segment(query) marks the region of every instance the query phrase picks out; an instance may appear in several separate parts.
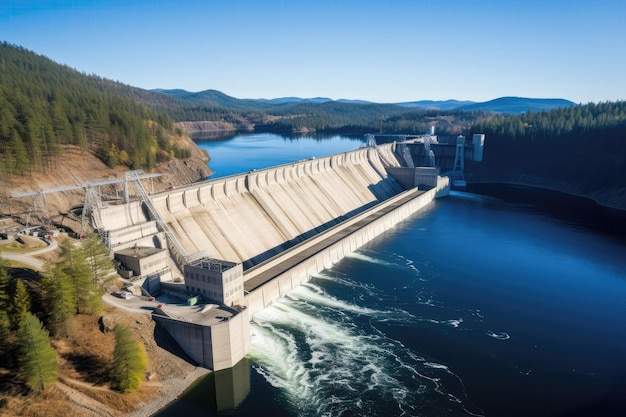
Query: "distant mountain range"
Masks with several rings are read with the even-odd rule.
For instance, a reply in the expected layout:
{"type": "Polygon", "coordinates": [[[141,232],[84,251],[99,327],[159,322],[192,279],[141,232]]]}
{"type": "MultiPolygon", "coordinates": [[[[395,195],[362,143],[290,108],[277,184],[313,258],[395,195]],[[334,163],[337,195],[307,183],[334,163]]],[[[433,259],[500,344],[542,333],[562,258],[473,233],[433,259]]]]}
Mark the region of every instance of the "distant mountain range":
{"type": "Polygon", "coordinates": [[[556,98],[533,98],[511,97],[501,97],[486,102],[469,104],[455,108],[458,110],[465,110],[469,111],[476,110],[487,110],[504,113],[523,113],[531,110],[536,112],[541,111],[548,111],[555,108],[565,108],[575,106],[578,104],[568,100],[556,98]]]}
{"type": "MultiPolygon", "coordinates": [[[[483,110],[501,113],[523,113],[531,110],[536,112],[558,108],[575,106],[577,104],[566,99],[556,98],[502,97],[483,102],[463,101],[453,99],[441,101],[425,100],[407,102],[389,103],[406,108],[442,110],[459,110],[464,111],[483,110]]],[[[325,97],[302,98],[296,97],[285,97],[269,99],[240,99],[229,96],[217,90],[206,90],[198,92],[190,92],[180,89],[167,90],[163,89],[151,90],[181,99],[205,103],[211,103],[228,108],[267,109],[273,107],[307,103],[320,104],[335,101],[325,97]]],[[[363,100],[356,100],[340,99],[335,102],[354,104],[380,104],[363,100]]]]}

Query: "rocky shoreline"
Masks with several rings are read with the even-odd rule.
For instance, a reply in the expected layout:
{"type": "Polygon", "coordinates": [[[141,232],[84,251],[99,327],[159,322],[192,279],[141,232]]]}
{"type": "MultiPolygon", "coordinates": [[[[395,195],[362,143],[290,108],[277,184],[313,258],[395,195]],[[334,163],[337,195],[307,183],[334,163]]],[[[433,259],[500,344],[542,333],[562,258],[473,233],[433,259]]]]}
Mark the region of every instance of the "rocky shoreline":
{"type": "Polygon", "coordinates": [[[162,382],[162,387],[160,390],[161,396],[157,399],[143,406],[139,410],[123,415],[126,417],[150,417],[160,412],[177,399],[195,383],[212,371],[201,367],[196,367],[192,372],[184,376],[170,379],[162,382]]]}

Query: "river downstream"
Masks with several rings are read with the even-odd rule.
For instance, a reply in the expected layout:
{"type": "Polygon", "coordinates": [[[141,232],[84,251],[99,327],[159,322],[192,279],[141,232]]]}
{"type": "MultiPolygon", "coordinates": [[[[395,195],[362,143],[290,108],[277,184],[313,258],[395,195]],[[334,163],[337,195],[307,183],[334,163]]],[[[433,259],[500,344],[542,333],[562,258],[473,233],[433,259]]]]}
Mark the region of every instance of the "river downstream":
{"type": "MultiPolygon", "coordinates": [[[[626,383],[626,240],[621,233],[609,233],[590,220],[593,210],[571,217],[579,202],[560,195],[548,210],[545,194],[526,189],[523,201],[515,198],[516,189],[504,192],[484,189],[480,192],[498,196],[453,192],[450,197],[436,201],[417,214],[355,252],[256,316],[252,324],[252,350],[247,363],[229,375],[213,375],[159,416],[215,414],[216,407],[226,411],[230,404],[240,403],[231,415],[316,416],[473,416],[605,416],[624,415],[626,383]],[[225,379],[230,389],[214,382],[225,379]]],[[[225,142],[199,143],[213,156],[209,166],[220,176],[287,162],[283,158],[305,159],[324,155],[299,150],[318,141],[284,139],[273,135],[240,136],[225,142]],[[220,156],[220,148],[232,149],[231,157],[220,156]]],[[[324,152],[335,153],[359,147],[360,140],[336,137],[326,142],[324,152]]]]}

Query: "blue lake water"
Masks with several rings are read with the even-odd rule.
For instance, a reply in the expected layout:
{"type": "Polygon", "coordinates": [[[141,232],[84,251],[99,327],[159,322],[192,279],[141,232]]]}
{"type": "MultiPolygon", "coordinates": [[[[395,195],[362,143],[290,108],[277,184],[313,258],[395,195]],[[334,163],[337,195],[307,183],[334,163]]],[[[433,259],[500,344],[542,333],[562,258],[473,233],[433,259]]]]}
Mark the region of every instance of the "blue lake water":
{"type": "MultiPolygon", "coordinates": [[[[245,400],[229,414],[237,416],[267,415],[290,416],[626,416],[626,241],[625,236],[603,233],[583,219],[555,215],[540,204],[546,195],[530,191],[525,201],[458,192],[437,201],[315,277],[310,282],[255,316],[253,324],[249,371],[244,373],[245,400]]],[[[208,142],[200,144],[211,153],[214,170],[225,175],[285,162],[283,156],[317,144],[259,135],[233,138],[243,144],[208,142]],[[247,154],[267,147],[273,149],[261,160],[247,154]]],[[[203,403],[196,398],[215,397],[215,389],[201,384],[183,399],[159,415],[213,415],[214,402],[203,403]]],[[[577,202],[561,196],[555,213],[575,211],[577,202]]],[[[335,138],[335,144],[360,146],[359,141],[335,138]]],[[[349,149],[334,150],[329,141],[324,151],[341,152],[349,149]]],[[[297,152],[295,160],[311,157],[297,152]]]]}
{"type": "Polygon", "coordinates": [[[310,158],[316,158],[357,149],[364,143],[363,137],[331,136],[300,136],[286,137],[274,134],[266,133],[262,134],[255,134],[239,135],[223,140],[197,141],[198,145],[209,152],[211,159],[208,165],[214,172],[211,178],[217,178],[237,174],[255,169],[260,169],[310,158]]]}

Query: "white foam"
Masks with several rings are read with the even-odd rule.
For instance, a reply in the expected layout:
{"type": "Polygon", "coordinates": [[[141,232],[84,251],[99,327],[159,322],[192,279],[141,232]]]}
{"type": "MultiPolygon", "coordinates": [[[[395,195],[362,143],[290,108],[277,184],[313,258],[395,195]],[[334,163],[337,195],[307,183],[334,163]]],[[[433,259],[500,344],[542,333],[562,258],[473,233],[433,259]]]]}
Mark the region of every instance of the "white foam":
{"type": "Polygon", "coordinates": [[[346,257],[362,261],[380,265],[385,266],[398,266],[398,265],[381,259],[370,256],[365,254],[361,251],[354,251],[356,252],[351,252],[345,255],[346,257]]]}
{"type": "MultiPolygon", "coordinates": [[[[328,411],[351,400],[338,397],[332,400],[321,394],[317,395],[313,387],[328,390],[356,391],[355,386],[365,386],[367,390],[395,390],[394,397],[403,398],[407,389],[394,377],[388,374],[387,352],[390,347],[388,341],[381,340],[380,336],[370,336],[357,332],[353,326],[337,325],[300,312],[282,304],[280,310],[272,306],[265,310],[278,310],[267,314],[264,311],[255,316],[253,327],[256,335],[253,339],[251,354],[261,366],[260,372],[270,384],[287,392],[292,404],[304,404],[315,407],[319,414],[336,414],[328,411]],[[304,332],[306,345],[294,346],[295,338],[287,335],[281,326],[288,323],[304,332]],[[310,359],[303,360],[303,351],[311,351],[310,359]],[[263,321],[270,317],[280,320],[270,323],[263,321]],[[281,310],[287,313],[285,318],[280,317],[281,310]]],[[[352,394],[349,398],[358,399],[359,395],[352,394]]],[[[353,406],[348,404],[348,409],[353,406]]]]}
{"type": "Polygon", "coordinates": [[[439,320],[424,318],[423,318],[419,320],[424,321],[435,324],[442,324],[454,327],[454,328],[458,328],[461,323],[463,322],[463,318],[461,317],[458,319],[443,320],[439,320]]]}
{"type": "Polygon", "coordinates": [[[339,279],[337,276],[326,273],[326,270],[320,272],[312,274],[311,277],[314,278],[324,280],[335,281],[339,279]]]}
{"type": "Polygon", "coordinates": [[[256,327],[255,335],[252,339],[252,346],[253,358],[262,363],[274,363],[271,372],[263,372],[263,370],[259,370],[270,384],[276,387],[289,391],[292,398],[305,398],[310,397],[312,384],[308,376],[308,372],[296,355],[298,351],[295,340],[292,335],[266,323],[265,325],[256,327]],[[264,346],[259,350],[258,346],[264,346]]]}
{"type": "MultiPolygon", "coordinates": [[[[286,398],[293,414],[302,416],[337,415],[347,410],[360,415],[381,414],[379,402],[398,405],[397,414],[414,415],[423,395],[437,402],[459,402],[458,396],[451,396],[446,388],[450,375],[455,375],[462,387],[462,382],[447,366],[431,360],[427,361],[407,349],[399,342],[389,338],[374,326],[362,330],[354,316],[367,316],[371,322],[394,321],[407,324],[423,321],[402,310],[381,311],[362,307],[330,295],[319,285],[308,283],[293,291],[289,297],[281,299],[255,315],[252,325],[252,345],[251,354],[257,371],[273,386],[278,388],[286,398]]],[[[463,321],[459,319],[434,322],[456,327],[463,321]]]]}
{"type": "Polygon", "coordinates": [[[343,285],[347,287],[356,289],[365,293],[365,295],[371,296],[379,299],[380,295],[376,289],[372,284],[356,281],[348,278],[343,275],[339,274],[330,274],[328,270],[319,273],[313,274],[312,277],[323,280],[330,281],[343,285]]]}
{"type": "Polygon", "coordinates": [[[487,333],[487,336],[495,338],[501,340],[506,340],[510,339],[510,337],[508,333],[504,332],[497,333],[490,331],[492,330],[487,330],[486,335],[487,333]]]}
{"type": "Polygon", "coordinates": [[[405,267],[414,272],[416,276],[420,277],[421,282],[422,281],[427,281],[419,276],[421,276],[421,272],[415,265],[415,261],[402,255],[396,254],[393,255],[398,258],[401,262],[403,262],[405,267]]]}
{"type": "Polygon", "coordinates": [[[453,327],[458,328],[459,326],[463,321],[463,319],[461,318],[454,320],[448,320],[447,323],[453,327]]]}
{"type": "Polygon", "coordinates": [[[319,305],[323,305],[336,310],[348,311],[353,313],[365,315],[373,315],[383,312],[363,307],[340,300],[327,294],[319,287],[311,283],[307,283],[299,287],[291,293],[292,295],[300,299],[319,305]]]}
{"type": "Polygon", "coordinates": [[[444,370],[449,371],[449,370],[448,366],[442,364],[431,362],[424,362],[424,365],[427,367],[435,369],[440,369],[444,370]]]}

